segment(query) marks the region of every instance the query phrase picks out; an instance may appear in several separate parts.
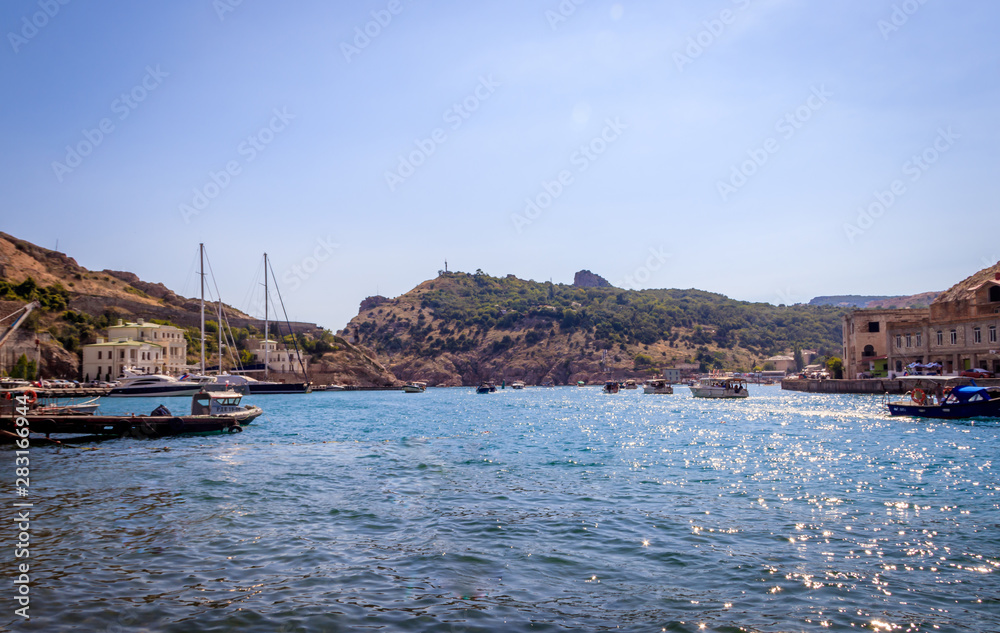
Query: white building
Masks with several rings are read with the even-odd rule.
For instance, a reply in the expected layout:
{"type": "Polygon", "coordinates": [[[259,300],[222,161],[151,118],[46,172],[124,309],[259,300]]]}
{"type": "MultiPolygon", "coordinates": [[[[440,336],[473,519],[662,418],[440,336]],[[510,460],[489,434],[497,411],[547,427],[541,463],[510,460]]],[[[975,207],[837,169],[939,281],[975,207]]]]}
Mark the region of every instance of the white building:
{"type": "Polygon", "coordinates": [[[120,376],[123,368],[130,367],[139,372],[148,373],[162,373],[165,348],[155,343],[135,341],[130,339],[122,339],[105,342],[103,338],[98,338],[97,343],[83,346],[83,363],[82,376],[85,381],[96,380],[113,380],[120,376]]]}
{"type": "Polygon", "coordinates": [[[276,372],[305,373],[308,368],[308,360],[306,356],[293,350],[289,350],[282,344],[270,339],[262,340],[253,338],[248,341],[247,349],[253,354],[254,362],[261,365],[265,363],[265,351],[266,349],[268,371],[276,372]]]}
{"type": "Polygon", "coordinates": [[[112,380],[121,375],[123,367],[131,367],[140,372],[179,375],[187,370],[187,345],[183,330],[174,326],[148,323],[141,318],[134,322],[125,323],[120,319],[117,325],[108,327],[108,339],[98,338],[97,343],[83,346],[82,376],[84,380],[112,380]]]}

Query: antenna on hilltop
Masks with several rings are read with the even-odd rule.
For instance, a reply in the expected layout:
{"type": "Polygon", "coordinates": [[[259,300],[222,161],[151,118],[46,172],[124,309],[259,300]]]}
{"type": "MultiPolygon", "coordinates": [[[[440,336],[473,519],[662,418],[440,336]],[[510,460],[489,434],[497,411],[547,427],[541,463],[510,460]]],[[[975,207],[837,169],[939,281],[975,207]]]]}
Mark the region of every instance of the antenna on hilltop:
{"type": "Polygon", "coordinates": [[[444,263],[445,265],[444,267],[445,273],[448,273],[448,266],[446,258],[444,263]]]}

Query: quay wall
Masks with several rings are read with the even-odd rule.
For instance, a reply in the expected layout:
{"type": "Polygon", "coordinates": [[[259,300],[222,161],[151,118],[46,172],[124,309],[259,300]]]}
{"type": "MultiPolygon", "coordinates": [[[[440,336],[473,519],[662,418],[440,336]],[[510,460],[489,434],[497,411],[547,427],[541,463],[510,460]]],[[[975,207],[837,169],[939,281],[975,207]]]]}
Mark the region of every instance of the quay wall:
{"type": "MultiPolygon", "coordinates": [[[[907,378],[889,379],[848,379],[838,380],[834,379],[816,380],[792,378],[781,380],[781,389],[813,393],[846,394],[903,394],[918,386],[926,389],[932,381],[925,380],[921,381],[921,376],[912,376],[907,378]]],[[[986,387],[995,386],[1000,386],[1000,379],[974,379],[977,385],[986,387]]],[[[946,384],[950,386],[955,386],[963,384],[971,384],[972,380],[967,378],[956,378],[946,384]]]]}

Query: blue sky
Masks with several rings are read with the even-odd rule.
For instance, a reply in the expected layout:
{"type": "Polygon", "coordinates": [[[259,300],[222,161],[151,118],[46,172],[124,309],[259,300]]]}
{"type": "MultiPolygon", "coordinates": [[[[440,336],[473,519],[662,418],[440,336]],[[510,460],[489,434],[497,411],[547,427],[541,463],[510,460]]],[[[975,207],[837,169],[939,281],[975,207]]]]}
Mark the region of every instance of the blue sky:
{"type": "Polygon", "coordinates": [[[182,293],[195,295],[194,264],[198,242],[206,243],[223,299],[243,309],[263,252],[269,252],[291,317],[341,329],[366,295],[400,295],[444,267],[566,283],[582,268],[629,287],[695,287],[753,301],[799,302],[821,294],[903,294],[942,289],[1000,258],[995,228],[998,194],[998,2],[741,0],[646,2],[584,0],[452,2],[409,0],[343,3],[216,0],[128,3],[37,1],[0,4],[0,127],[0,205],[3,231],[70,255],[89,268],[129,270],[182,293]]]}

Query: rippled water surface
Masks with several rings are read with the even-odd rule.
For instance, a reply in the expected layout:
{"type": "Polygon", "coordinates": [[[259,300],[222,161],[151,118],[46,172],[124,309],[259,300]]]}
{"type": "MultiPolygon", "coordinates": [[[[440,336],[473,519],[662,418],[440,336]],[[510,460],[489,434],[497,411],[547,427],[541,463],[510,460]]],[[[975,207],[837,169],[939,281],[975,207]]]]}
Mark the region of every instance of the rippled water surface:
{"type": "MultiPolygon", "coordinates": [[[[14,549],[0,558],[7,594],[0,626],[23,631],[463,631],[804,631],[861,629],[884,631],[1000,631],[1000,506],[997,469],[1000,421],[942,422],[889,418],[870,396],[822,396],[755,387],[748,401],[695,400],[685,387],[668,397],[632,391],[606,396],[596,388],[541,388],[477,395],[470,389],[433,389],[424,394],[339,392],[247,398],[267,412],[242,434],[149,440],[119,439],[72,448],[31,448],[32,541],[30,622],[13,615],[14,549]]],[[[160,401],[123,399],[102,403],[106,412],[149,411],[160,401]]],[[[13,490],[13,453],[0,450],[6,491],[13,490]]],[[[164,400],[176,413],[188,407],[186,398],[164,400]]]]}

